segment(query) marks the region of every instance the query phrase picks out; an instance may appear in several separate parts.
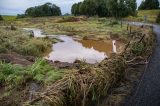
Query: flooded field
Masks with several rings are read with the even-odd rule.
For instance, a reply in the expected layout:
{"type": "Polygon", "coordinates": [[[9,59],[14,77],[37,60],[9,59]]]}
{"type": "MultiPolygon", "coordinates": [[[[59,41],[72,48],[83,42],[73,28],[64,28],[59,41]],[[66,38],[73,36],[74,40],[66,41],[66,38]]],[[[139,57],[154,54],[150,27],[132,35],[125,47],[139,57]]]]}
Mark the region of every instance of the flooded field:
{"type": "Polygon", "coordinates": [[[35,37],[43,37],[47,36],[53,38],[55,38],[54,37],[59,39],[63,42],[60,42],[53,44],[52,50],[45,58],[54,62],[55,61],[65,62],[72,63],[76,61],[74,60],[80,60],[84,61],[88,63],[94,64],[95,63],[100,62],[104,59],[110,56],[110,54],[114,52],[114,53],[117,52],[117,49],[115,48],[119,47],[118,42],[117,45],[115,40],[99,41],[101,40],[76,40],[72,37],[64,35],[43,35],[41,30],[33,28],[25,28],[25,30],[32,31],[33,31],[35,37]]]}

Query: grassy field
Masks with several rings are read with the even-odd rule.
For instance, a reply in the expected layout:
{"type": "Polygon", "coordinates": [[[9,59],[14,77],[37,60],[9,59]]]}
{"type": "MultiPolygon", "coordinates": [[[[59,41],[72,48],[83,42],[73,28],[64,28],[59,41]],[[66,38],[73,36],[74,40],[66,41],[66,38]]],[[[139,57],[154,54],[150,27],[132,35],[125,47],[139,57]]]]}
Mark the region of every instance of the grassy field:
{"type": "MultiPolygon", "coordinates": [[[[47,34],[64,34],[77,37],[84,39],[88,38],[89,39],[95,38],[97,40],[107,40],[113,37],[124,39],[127,41],[132,40],[128,49],[127,48],[126,56],[122,55],[115,55],[114,53],[112,57],[94,65],[90,65],[83,62],[78,64],[77,67],[73,67],[70,69],[60,69],[56,68],[52,63],[43,59],[36,59],[34,62],[33,60],[31,65],[24,67],[16,64],[8,63],[3,62],[5,61],[0,61],[0,93],[3,93],[0,97],[0,105],[24,105],[24,103],[29,103],[33,101],[35,102],[31,103],[37,105],[47,105],[47,106],[51,104],[57,106],[65,105],[84,104],[92,100],[98,100],[101,96],[105,96],[108,92],[107,92],[119,79],[124,78],[124,76],[126,65],[126,61],[129,60],[144,53],[150,53],[152,45],[151,40],[152,42],[151,36],[146,36],[143,41],[139,47],[137,42],[142,38],[142,34],[145,29],[138,28],[133,27],[133,33],[129,33],[126,28],[125,24],[122,25],[116,21],[112,19],[100,18],[93,17],[87,18],[82,16],[78,17],[68,16],[70,17],[51,17],[31,18],[15,19],[15,17],[5,16],[5,21],[0,22],[1,27],[0,28],[0,53],[6,54],[14,52],[23,56],[30,55],[37,57],[37,56],[42,58],[44,56],[42,54],[50,48],[52,43],[51,40],[44,38],[34,38],[29,36],[29,34],[24,32],[21,28],[37,28],[41,29],[47,34]],[[31,95],[29,90],[30,84],[35,83],[40,86],[37,94],[31,94],[35,96],[32,100],[27,99],[29,95],[31,95]],[[10,28],[11,24],[15,26],[17,30],[11,30],[10,28]],[[38,98],[38,100],[34,101],[35,98],[38,98]],[[136,35],[134,37],[128,35],[136,35]]],[[[151,35],[150,30],[146,28],[147,35],[151,35]]]]}
{"type": "Polygon", "coordinates": [[[16,16],[3,15],[3,19],[6,21],[12,21],[16,20],[16,16]]]}
{"type": "MultiPolygon", "coordinates": [[[[74,17],[71,16],[67,17],[53,17],[35,18],[31,18],[17,19],[11,23],[19,27],[28,27],[39,28],[43,30],[45,34],[57,34],[59,35],[64,34],[74,36],[78,36],[82,38],[85,37],[95,37],[99,39],[109,39],[111,31],[112,32],[113,32],[120,35],[124,35],[121,33],[126,32],[123,30],[126,30],[126,25],[123,25],[122,29],[121,26],[121,25],[114,20],[103,18],[97,18],[91,17],[93,18],[78,17],[74,17]]],[[[10,24],[9,21],[8,23],[10,24]]]]}
{"type": "Polygon", "coordinates": [[[156,23],[156,19],[158,15],[160,12],[160,10],[142,10],[138,11],[137,17],[134,17],[130,16],[124,19],[127,19],[133,21],[144,21],[144,16],[147,16],[147,22],[154,23],[156,23]]]}

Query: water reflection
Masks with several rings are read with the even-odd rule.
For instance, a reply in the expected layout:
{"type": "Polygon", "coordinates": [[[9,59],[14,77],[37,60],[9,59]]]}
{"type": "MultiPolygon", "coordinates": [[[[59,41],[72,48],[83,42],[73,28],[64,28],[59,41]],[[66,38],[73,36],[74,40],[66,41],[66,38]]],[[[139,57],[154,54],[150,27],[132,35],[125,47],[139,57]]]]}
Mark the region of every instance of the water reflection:
{"type": "Polygon", "coordinates": [[[53,44],[52,51],[47,57],[44,58],[54,61],[66,62],[73,63],[76,59],[81,60],[83,60],[87,62],[88,63],[93,63],[100,62],[105,58],[106,58],[112,53],[117,51],[116,49],[117,45],[115,45],[115,41],[109,40],[104,42],[104,41],[87,40],[83,40],[77,41],[73,40],[73,38],[68,36],[62,35],[56,36],[58,35],[43,35],[41,30],[40,29],[32,28],[22,28],[25,30],[29,31],[33,31],[34,35],[34,37],[45,37],[47,36],[51,38],[57,38],[63,41],[64,42],[59,42],[55,44],[53,44]]]}
{"type": "Polygon", "coordinates": [[[87,40],[76,41],[72,39],[72,37],[65,36],[61,36],[58,38],[62,40],[65,42],[61,42],[54,44],[53,45],[53,50],[49,55],[47,58],[50,60],[55,61],[67,62],[72,63],[77,59],[81,60],[85,60],[88,63],[93,63],[100,62],[105,58],[111,53],[113,52],[112,45],[112,41],[105,42],[101,41],[87,40]]]}

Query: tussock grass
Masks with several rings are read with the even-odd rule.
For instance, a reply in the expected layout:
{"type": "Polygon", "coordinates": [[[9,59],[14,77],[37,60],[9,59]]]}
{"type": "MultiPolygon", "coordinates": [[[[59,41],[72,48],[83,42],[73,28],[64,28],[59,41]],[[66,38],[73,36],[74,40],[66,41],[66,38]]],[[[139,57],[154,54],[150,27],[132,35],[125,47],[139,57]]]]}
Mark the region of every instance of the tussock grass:
{"type": "Polygon", "coordinates": [[[48,50],[48,48],[50,48],[52,43],[51,42],[50,40],[46,39],[31,38],[30,39],[29,34],[22,32],[24,31],[19,30],[13,31],[9,29],[1,28],[0,29],[0,53],[6,52],[9,51],[16,52],[23,55],[24,55],[41,56],[44,52],[48,50]]]}
{"type": "Polygon", "coordinates": [[[55,80],[59,79],[63,76],[64,72],[65,71],[61,71],[55,68],[54,68],[48,64],[46,60],[42,59],[37,59],[35,63],[33,65],[29,66],[26,68],[22,67],[18,65],[12,65],[14,64],[0,62],[0,84],[3,85],[4,85],[10,89],[12,88],[16,88],[20,87],[24,84],[31,81],[40,82],[44,84],[48,84],[55,81],[55,80]]]}

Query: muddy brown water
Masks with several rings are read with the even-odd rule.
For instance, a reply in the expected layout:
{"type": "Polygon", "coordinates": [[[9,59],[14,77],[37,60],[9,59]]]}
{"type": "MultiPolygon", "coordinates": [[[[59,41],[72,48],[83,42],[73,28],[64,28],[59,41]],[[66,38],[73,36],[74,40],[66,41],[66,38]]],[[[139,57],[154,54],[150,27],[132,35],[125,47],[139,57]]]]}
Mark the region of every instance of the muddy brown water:
{"type": "Polygon", "coordinates": [[[32,30],[34,32],[34,36],[37,37],[43,37],[47,36],[52,38],[54,37],[59,39],[63,41],[64,42],[60,42],[53,44],[52,49],[52,50],[45,58],[54,62],[55,61],[65,62],[72,63],[76,60],[80,60],[84,61],[88,63],[94,64],[95,63],[100,62],[106,58],[110,56],[111,53],[116,52],[115,48],[116,46],[119,47],[119,44],[117,43],[115,44],[114,45],[112,40],[105,41],[87,40],[76,40],[72,37],[64,35],[43,35],[41,30],[40,29],[30,28],[25,28],[25,30],[32,30]]]}
{"type": "Polygon", "coordinates": [[[59,38],[64,42],[59,42],[55,44],[53,44],[52,51],[46,58],[53,61],[67,62],[72,63],[76,60],[80,60],[84,61],[88,63],[94,64],[95,63],[100,62],[104,59],[108,57],[113,51],[112,40],[107,41],[103,42],[105,41],[86,40],[81,40],[77,41],[75,40],[71,37],[63,35],[60,35],[59,38]]]}

